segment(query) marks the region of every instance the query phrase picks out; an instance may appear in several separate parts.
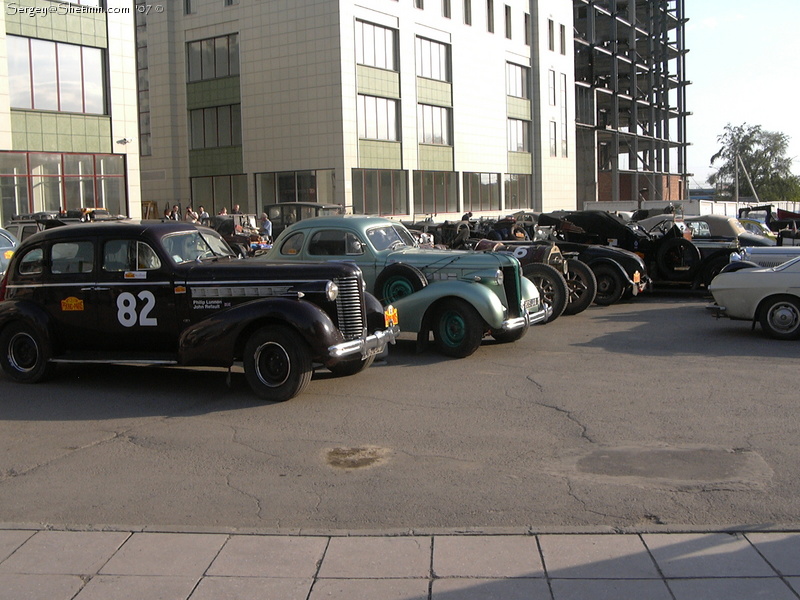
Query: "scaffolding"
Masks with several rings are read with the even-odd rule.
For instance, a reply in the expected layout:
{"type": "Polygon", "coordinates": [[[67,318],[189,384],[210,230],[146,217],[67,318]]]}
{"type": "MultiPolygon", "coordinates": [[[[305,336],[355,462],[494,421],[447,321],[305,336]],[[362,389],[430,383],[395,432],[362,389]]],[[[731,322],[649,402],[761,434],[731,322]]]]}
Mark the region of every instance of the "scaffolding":
{"type": "Polygon", "coordinates": [[[578,164],[578,206],[591,201],[632,201],[638,204],[647,201],[680,201],[686,198],[687,167],[686,150],[686,88],[689,83],[685,77],[685,31],[684,0],[573,0],[575,36],[576,115],[578,164]]]}

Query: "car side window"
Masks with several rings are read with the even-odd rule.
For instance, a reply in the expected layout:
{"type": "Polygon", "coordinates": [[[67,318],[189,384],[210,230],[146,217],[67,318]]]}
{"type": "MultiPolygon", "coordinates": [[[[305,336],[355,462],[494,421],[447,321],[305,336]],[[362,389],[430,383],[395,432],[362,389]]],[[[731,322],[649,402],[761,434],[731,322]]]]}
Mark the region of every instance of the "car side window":
{"type": "Polygon", "coordinates": [[[711,237],[710,227],[709,227],[708,223],[700,221],[697,221],[689,223],[690,229],[691,227],[693,237],[711,237]]]}
{"type": "Polygon", "coordinates": [[[58,274],[91,273],[94,267],[94,244],[90,241],[80,241],[76,242],[62,242],[53,244],[51,248],[51,273],[58,274]]]}
{"type": "Polygon", "coordinates": [[[41,274],[43,270],[43,251],[41,247],[37,247],[26,252],[20,260],[18,270],[21,275],[28,275],[41,274]]]}
{"type": "Polygon", "coordinates": [[[103,270],[109,272],[134,271],[154,270],[161,267],[161,262],[154,250],[146,243],[134,240],[109,240],[104,244],[103,259],[103,270]]]}
{"type": "Polygon", "coordinates": [[[280,253],[284,255],[296,255],[300,253],[303,243],[305,235],[301,231],[288,237],[281,246],[280,253]]]}
{"type": "Polygon", "coordinates": [[[322,230],[313,234],[309,243],[308,250],[309,255],[330,255],[334,256],[353,255],[359,255],[363,254],[363,246],[357,237],[352,233],[339,230],[322,230]]]}

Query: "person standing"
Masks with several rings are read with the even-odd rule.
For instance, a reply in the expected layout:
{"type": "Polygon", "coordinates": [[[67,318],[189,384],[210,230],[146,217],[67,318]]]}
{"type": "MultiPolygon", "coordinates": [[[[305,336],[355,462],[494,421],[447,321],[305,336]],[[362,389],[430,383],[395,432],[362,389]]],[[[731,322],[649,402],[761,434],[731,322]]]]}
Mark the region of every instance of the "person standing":
{"type": "Polygon", "coordinates": [[[238,204],[234,204],[232,209],[231,214],[242,214],[240,207],[238,204]]]}
{"type": "Polygon", "coordinates": [[[205,210],[203,206],[199,206],[198,217],[198,221],[202,224],[206,224],[210,218],[209,213],[205,210]]]}
{"type": "Polygon", "coordinates": [[[265,238],[268,242],[272,243],[272,224],[268,217],[266,213],[262,213],[260,221],[260,232],[261,236],[265,238]]]}

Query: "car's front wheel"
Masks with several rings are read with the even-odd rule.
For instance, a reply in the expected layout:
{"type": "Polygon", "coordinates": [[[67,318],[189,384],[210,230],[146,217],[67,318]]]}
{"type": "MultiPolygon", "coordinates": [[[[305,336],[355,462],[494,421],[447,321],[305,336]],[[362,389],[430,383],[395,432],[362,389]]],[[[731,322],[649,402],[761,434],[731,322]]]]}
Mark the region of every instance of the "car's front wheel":
{"type": "Polygon", "coordinates": [[[245,346],[243,361],[245,376],[252,390],[261,398],[269,401],[280,402],[288,400],[299,394],[309,383],[313,372],[311,352],[304,340],[289,328],[281,326],[269,326],[258,330],[250,336],[245,346]]]}
{"type": "Polygon", "coordinates": [[[38,383],[51,378],[55,371],[55,364],[50,362],[51,352],[49,341],[29,325],[22,323],[11,323],[0,333],[0,365],[2,369],[8,376],[16,381],[24,383],[38,383]]]}
{"type": "Polygon", "coordinates": [[[469,356],[477,350],[483,337],[483,320],[475,308],[467,302],[462,300],[453,298],[443,302],[435,312],[433,330],[435,345],[440,353],[450,357],[461,358],[469,356]]]}
{"type": "Polygon", "coordinates": [[[564,313],[568,315],[575,315],[587,309],[594,300],[597,292],[597,281],[594,274],[589,266],[581,261],[576,259],[567,259],[567,271],[566,281],[569,291],[569,298],[564,313]]]}
{"type": "Polygon", "coordinates": [[[531,263],[523,266],[523,275],[528,279],[535,284],[544,300],[547,303],[552,307],[552,314],[546,322],[551,322],[563,314],[567,305],[569,294],[569,289],[566,281],[563,276],[553,267],[549,265],[541,263],[531,263]]]}
{"type": "Polygon", "coordinates": [[[594,268],[594,274],[596,278],[597,286],[597,290],[595,298],[595,303],[602,306],[614,304],[622,298],[625,287],[625,283],[621,275],[613,266],[603,264],[594,268]]]}
{"type": "Polygon", "coordinates": [[[762,304],[759,314],[759,319],[763,330],[771,337],[775,339],[788,340],[800,339],[800,302],[792,296],[780,295],[765,300],[762,304]]]}

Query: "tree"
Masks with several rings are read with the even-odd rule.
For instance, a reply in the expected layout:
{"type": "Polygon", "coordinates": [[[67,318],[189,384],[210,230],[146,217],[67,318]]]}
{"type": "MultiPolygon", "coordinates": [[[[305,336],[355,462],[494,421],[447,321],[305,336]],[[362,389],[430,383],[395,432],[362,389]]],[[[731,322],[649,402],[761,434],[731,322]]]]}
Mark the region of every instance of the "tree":
{"type": "MultiPolygon", "coordinates": [[[[727,191],[733,195],[737,167],[736,160],[738,155],[746,169],[756,193],[762,201],[768,202],[783,201],[800,201],[800,177],[791,173],[792,159],[786,156],[790,138],[784,133],[764,131],[760,125],[750,126],[746,124],[739,126],[726,125],[724,133],[718,136],[717,140],[723,146],[711,158],[712,167],[718,161],[722,163],[717,172],[708,177],[709,183],[727,191]]],[[[749,187],[743,172],[739,169],[739,192],[749,193],[749,187]]]]}

